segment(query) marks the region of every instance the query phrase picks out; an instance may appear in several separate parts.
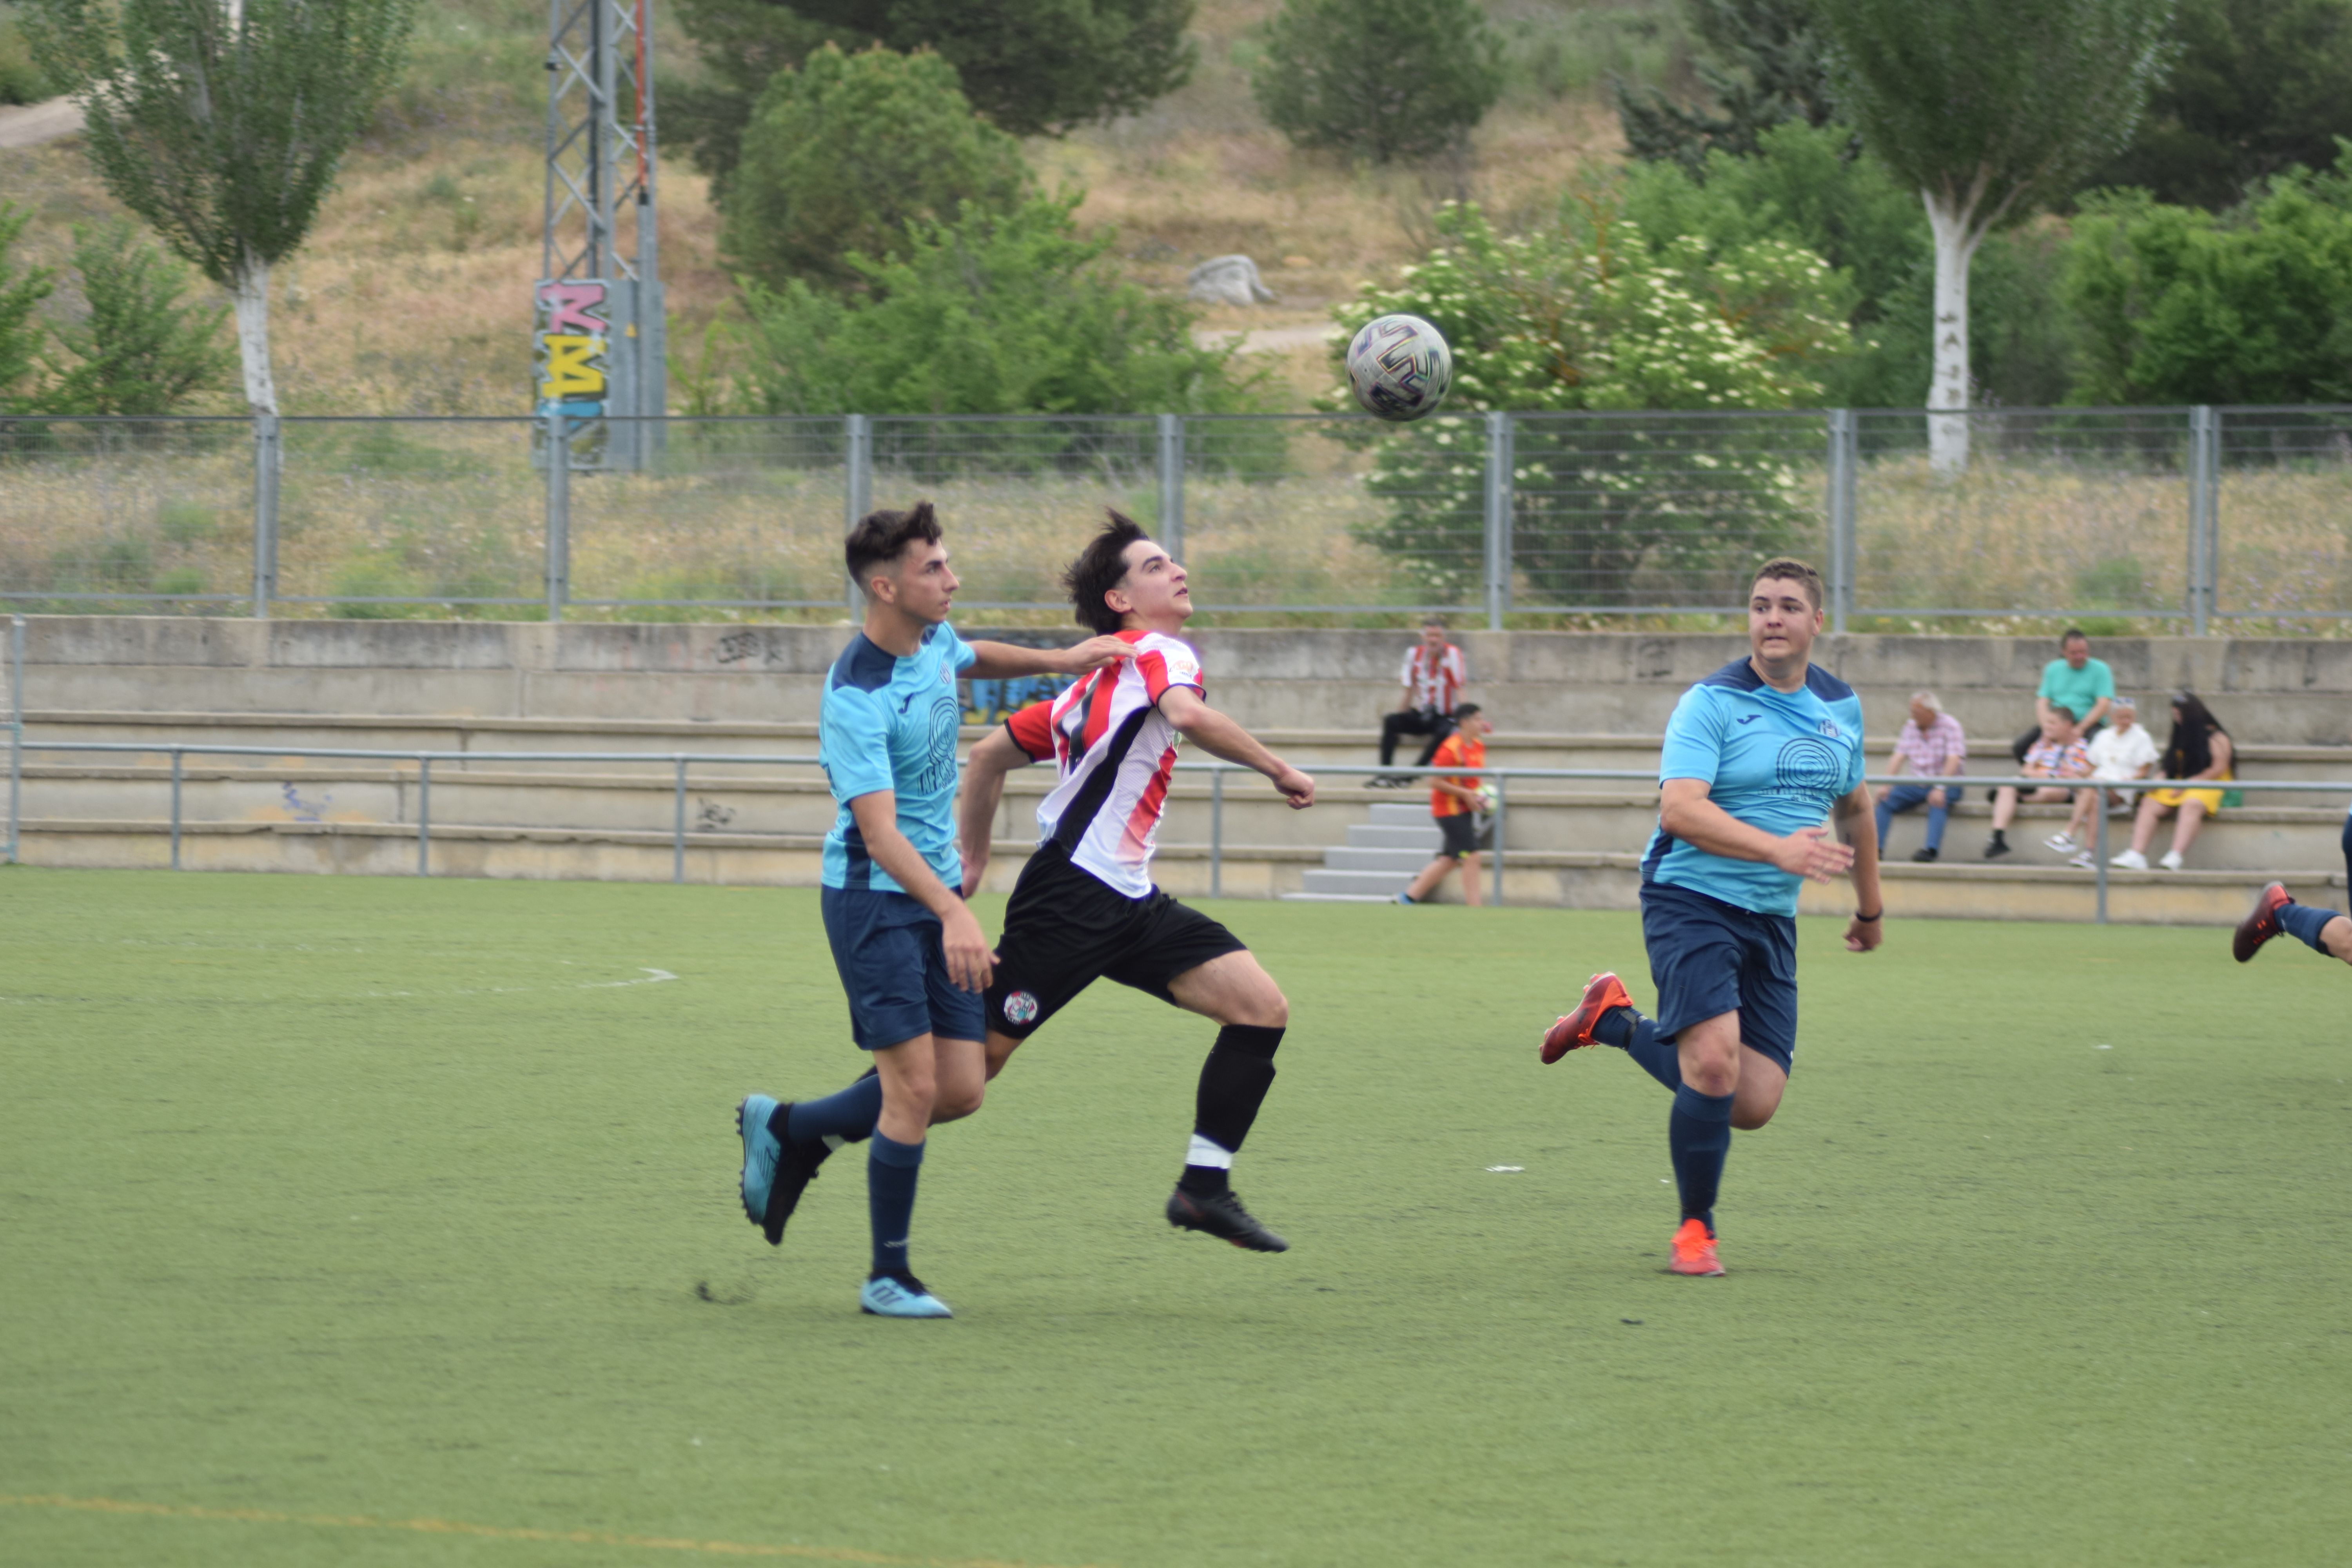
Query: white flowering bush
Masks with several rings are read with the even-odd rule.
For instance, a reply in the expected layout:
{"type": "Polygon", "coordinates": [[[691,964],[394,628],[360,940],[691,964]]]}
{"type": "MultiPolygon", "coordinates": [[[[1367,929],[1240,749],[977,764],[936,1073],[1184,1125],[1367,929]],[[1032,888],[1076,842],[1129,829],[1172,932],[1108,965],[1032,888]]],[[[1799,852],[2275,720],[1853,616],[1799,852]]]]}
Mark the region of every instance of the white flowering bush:
{"type": "MultiPolygon", "coordinates": [[[[1811,252],[1783,241],[1758,241],[1708,258],[1704,240],[1685,236],[1655,251],[1612,205],[1584,196],[1565,205],[1559,222],[1528,235],[1498,236],[1475,205],[1451,205],[1438,215],[1439,247],[1391,287],[1369,286],[1333,313],[1348,335],[1382,313],[1408,311],[1437,324],[1454,352],[1454,381],[1444,412],[1381,438],[1369,484],[1390,503],[1365,539],[1404,562],[1433,594],[1454,599],[1475,592],[1480,576],[1486,413],[1570,414],[1656,410],[1702,417],[1518,421],[1514,454],[1512,542],[1518,593],[1544,604],[1602,605],[1654,602],[1661,592],[1692,593],[1709,573],[1743,571],[1759,556],[1791,547],[1811,513],[1790,450],[1816,443],[1770,421],[1710,419],[1703,416],[1817,406],[1825,368],[1852,347],[1845,310],[1851,284],[1811,252]]],[[[1346,405],[1344,388],[1326,404],[1346,405]]]]}

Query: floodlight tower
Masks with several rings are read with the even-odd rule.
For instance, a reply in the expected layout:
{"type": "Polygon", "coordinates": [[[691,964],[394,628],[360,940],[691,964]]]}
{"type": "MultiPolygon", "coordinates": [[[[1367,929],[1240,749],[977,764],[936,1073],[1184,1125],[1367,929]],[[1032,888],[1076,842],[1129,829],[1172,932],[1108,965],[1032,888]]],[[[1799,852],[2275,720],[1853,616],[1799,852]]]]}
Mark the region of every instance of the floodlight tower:
{"type": "Polygon", "coordinates": [[[551,0],[542,268],[535,295],[536,403],[542,415],[562,411],[573,434],[572,467],[637,468],[660,451],[666,400],[666,330],[658,263],[656,143],[650,32],[652,0],[551,0]]]}

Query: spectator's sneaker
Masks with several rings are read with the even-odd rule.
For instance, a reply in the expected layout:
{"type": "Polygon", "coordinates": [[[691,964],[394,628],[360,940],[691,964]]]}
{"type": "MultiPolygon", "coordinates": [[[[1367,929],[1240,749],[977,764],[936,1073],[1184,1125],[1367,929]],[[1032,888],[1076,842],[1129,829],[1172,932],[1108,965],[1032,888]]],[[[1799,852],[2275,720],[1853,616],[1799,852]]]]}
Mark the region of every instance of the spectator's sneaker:
{"type": "Polygon", "coordinates": [[[1940,859],[1939,848],[1930,847],[1918,849],[1911,855],[1910,859],[1916,863],[1935,863],[1940,859]]]}
{"type": "Polygon", "coordinates": [[[1410,897],[1406,891],[1402,890],[1395,895],[1393,901],[1401,906],[1414,907],[1418,901],[1410,897]]]}
{"type": "Polygon", "coordinates": [[[1594,1046],[1593,1027],[1603,1014],[1614,1007],[1633,1005],[1630,996],[1616,973],[1606,972],[1591,976],[1576,1009],[1559,1018],[1543,1037],[1539,1053],[1542,1063],[1554,1063],[1570,1051],[1594,1046]]]}
{"type": "Polygon", "coordinates": [[[763,1225],[781,1150],[780,1141],[771,1131],[769,1122],[779,1103],[769,1097],[752,1093],[738,1103],[736,1122],[744,1154],[740,1184],[740,1198],[748,1220],[754,1225],[763,1225]]]}
{"type": "Polygon", "coordinates": [[[949,1319],[954,1315],[947,1304],[936,1298],[910,1273],[876,1276],[867,1280],[860,1291],[860,1310],[866,1314],[904,1319],[949,1319]]]}
{"type": "Polygon", "coordinates": [[[2179,850],[2170,850],[2162,856],[2157,863],[2160,868],[2168,871],[2178,871],[2183,868],[2184,858],[2179,850]]]}
{"type": "Polygon", "coordinates": [[[2294,902],[2281,883],[2274,882],[2266,886],[2258,897],[2254,909],[2235,929],[2232,944],[2233,958],[2240,963],[2248,963],[2268,941],[2284,932],[2277,917],[2279,910],[2294,902]]]}
{"type": "Polygon", "coordinates": [[[1402,775],[1391,774],[1376,774],[1365,780],[1365,787],[1380,789],[1394,789],[1402,787],[1410,781],[1402,775]]]}
{"type": "Polygon", "coordinates": [[[2149,865],[2142,852],[2132,849],[2128,849],[2110,858],[2110,867],[2132,870],[2147,870],[2149,865]]]}
{"type": "Polygon", "coordinates": [[[1668,1271],[1680,1275],[1697,1277],[1721,1276],[1726,1272],[1717,1258],[1716,1239],[1703,1220],[1693,1217],[1684,1220],[1672,1239],[1672,1257],[1668,1271]]]}
{"type": "Polygon", "coordinates": [[[1165,1211],[1171,1226],[1202,1232],[1245,1249],[1276,1253],[1288,1250],[1288,1243],[1249,1214],[1235,1193],[1230,1191],[1213,1195],[1187,1193],[1180,1187],[1172,1194],[1165,1211]]]}
{"type": "Polygon", "coordinates": [[[2081,847],[2063,830],[2044,840],[2044,847],[2063,856],[2071,856],[2081,847]]]}
{"type": "Polygon", "coordinates": [[[1989,840],[1983,853],[1983,859],[1993,860],[2008,855],[2011,852],[2011,848],[2003,838],[1993,838],[1989,840]]]}
{"type": "Polygon", "coordinates": [[[2096,868],[2095,857],[2092,851],[2085,849],[2069,858],[2067,864],[2072,867],[2082,869],[2095,872],[2096,868]]]}

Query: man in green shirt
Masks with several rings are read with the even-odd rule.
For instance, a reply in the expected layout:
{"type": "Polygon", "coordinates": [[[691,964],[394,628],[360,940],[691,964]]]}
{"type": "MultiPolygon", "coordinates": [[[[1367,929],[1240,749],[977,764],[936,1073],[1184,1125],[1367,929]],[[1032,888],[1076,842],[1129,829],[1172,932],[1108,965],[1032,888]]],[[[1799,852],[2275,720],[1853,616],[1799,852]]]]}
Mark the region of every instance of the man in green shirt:
{"type": "Polygon", "coordinates": [[[2091,658],[2088,636],[2079,628],[2070,628],[2062,636],[2061,657],[2046,664],[2036,694],[2036,726],[2012,742],[2011,755],[2021,763],[2027,751],[2043,737],[2041,726],[2060,708],[2078,716],[2067,727],[2066,741],[2084,741],[2102,727],[2116,689],[2110,667],[2104,661],[2091,658]]]}

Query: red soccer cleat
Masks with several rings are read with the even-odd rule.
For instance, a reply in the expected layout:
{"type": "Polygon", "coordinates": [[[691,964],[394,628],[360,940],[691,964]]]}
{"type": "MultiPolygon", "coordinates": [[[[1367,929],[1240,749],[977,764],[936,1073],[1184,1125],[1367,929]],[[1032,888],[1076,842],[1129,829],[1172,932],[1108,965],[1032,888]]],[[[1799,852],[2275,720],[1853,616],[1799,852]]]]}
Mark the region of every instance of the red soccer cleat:
{"type": "Polygon", "coordinates": [[[2235,929],[2232,944],[2233,956],[2240,964],[2249,962],[2265,942],[2284,933],[2276,911],[2293,901],[2281,883],[2273,882],[2263,889],[2252,911],[2235,929]]]}
{"type": "Polygon", "coordinates": [[[1702,1219],[1692,1217],[1682,1222],[1672,1240],[1672,1258],[1668,1271],[1680,1275],[1698,1277],[1720,1276],[1726,1273],[1717,1258],[1716,1241],[1702,1219]]]}
{"type": "Polygon", "coordinates": [[[1592,1028],[1601,1016],[1612,1007],[1633,1005],[1631,997],[1615,973],[1607,972],[1591,976],[1578,1005],[1571,1013],[1558,1019],[1541,1040],[1540,1061],[1549,1065],[1571,1050],[1595,1046],[1592,1028]]]}

